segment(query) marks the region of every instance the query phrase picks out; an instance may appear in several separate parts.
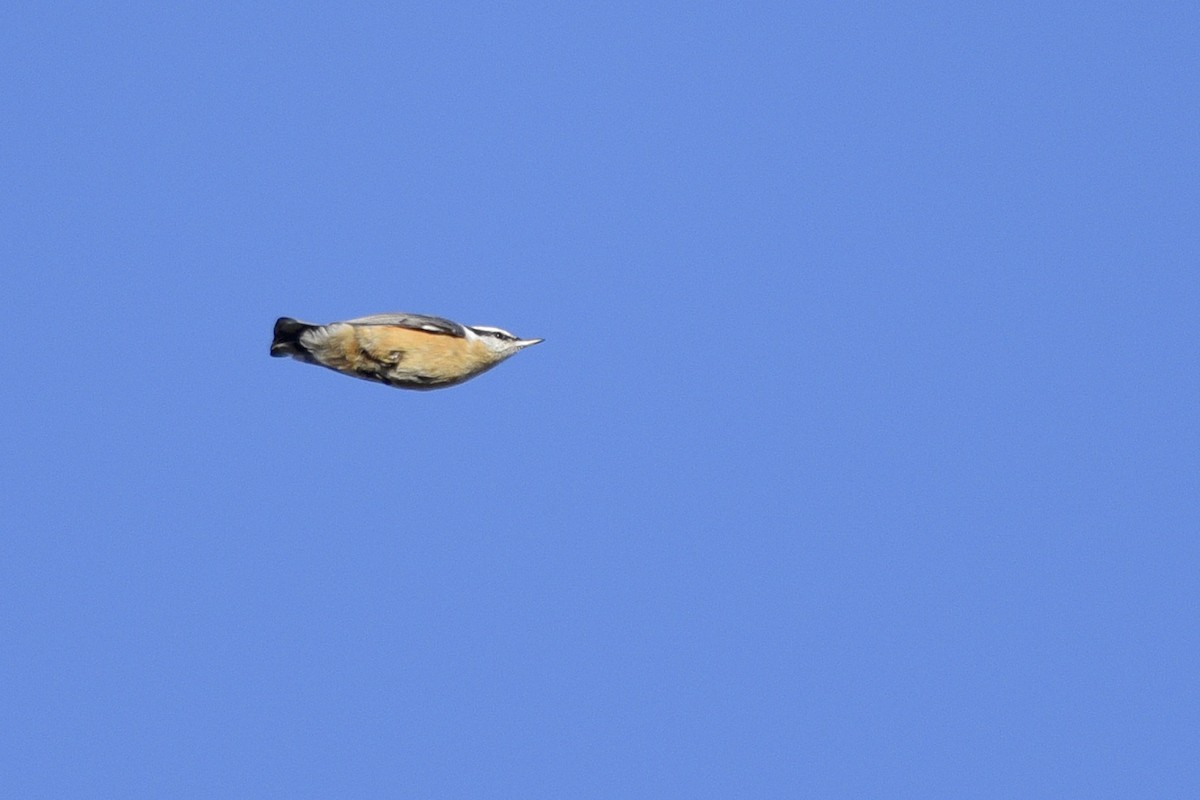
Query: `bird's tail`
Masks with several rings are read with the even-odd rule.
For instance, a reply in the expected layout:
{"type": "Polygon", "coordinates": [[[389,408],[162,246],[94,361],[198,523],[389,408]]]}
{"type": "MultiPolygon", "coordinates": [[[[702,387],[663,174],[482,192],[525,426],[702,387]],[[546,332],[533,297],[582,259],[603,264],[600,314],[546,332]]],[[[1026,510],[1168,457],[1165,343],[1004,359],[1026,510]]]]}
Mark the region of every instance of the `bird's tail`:
{"type": "Polygon", "coordinates": [[[310,355],[300,340],[301,336],[308,331],[320,327],[302,322],[288,317],[280,317],[274,325],[274,335],[269,354],[274,357],[298,357],[306,360],[310,355]]]}

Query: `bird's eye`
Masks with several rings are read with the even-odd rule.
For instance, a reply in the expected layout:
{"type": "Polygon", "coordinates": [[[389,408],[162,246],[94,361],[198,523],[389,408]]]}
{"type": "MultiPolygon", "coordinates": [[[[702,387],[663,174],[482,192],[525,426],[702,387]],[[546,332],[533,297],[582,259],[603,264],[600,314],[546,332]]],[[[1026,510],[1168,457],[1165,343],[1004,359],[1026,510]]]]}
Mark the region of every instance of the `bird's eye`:
{"type": "Polygon", "coordinates": [[[493,329],[481,328],[476,331],[481,335],[505,341],[515,341],[516,337],[503,331],[493,329]]]}

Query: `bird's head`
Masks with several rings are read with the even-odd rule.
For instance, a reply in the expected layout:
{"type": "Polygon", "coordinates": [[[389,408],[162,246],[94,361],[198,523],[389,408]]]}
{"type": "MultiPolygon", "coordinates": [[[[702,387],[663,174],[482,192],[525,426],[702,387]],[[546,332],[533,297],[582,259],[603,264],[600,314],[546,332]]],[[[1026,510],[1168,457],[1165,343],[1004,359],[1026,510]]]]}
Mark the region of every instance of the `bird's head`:
{"type": "Polygon", "coordinates": [[[467,329],[474,333],[493,355],[497,361],[507,358],[525,348],[544,341],[543,339],[522,339],[509,332],[499,328],[488,326],[471,326],[467,329]]]}

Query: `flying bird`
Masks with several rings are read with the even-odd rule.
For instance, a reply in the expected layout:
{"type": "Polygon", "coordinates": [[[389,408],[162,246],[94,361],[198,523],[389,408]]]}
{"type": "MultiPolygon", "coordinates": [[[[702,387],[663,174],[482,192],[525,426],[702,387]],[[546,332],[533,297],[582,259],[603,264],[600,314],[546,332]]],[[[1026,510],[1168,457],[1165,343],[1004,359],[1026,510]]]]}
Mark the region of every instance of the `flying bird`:
{"type": "Polygon", "coordinates": [[[521,339],[503,329],[487,326],[466,326],[440,317],[392,312],[322,325],[310,324],[288,317],[280,317],[275,324],[270,356],[291,358],[325,367],[347,375],[404,389],[429,390],[453,386],[481,374],[525,348],[538,343],[544,339],[521,339]]]}

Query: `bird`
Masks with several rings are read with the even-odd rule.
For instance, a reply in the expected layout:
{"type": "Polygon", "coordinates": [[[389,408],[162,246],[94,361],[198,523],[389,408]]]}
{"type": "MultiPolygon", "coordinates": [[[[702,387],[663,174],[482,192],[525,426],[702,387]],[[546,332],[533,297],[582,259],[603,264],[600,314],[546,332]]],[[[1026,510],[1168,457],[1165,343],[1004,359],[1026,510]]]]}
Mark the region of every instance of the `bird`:
{"type": "Polygon", "coordinates": [[[440,317],[408,313],[385,313],[321,325],[299,321],[290,317],[281,317],[276,321],[270,351],[272,357],[287,357],[328,368],[345,375],[408,390],[430,390],[454,386],[479,375],[527,347],[540,343],[544,339],[522,339],[500,328],[488,326],[467,326],[440,317]]]}

